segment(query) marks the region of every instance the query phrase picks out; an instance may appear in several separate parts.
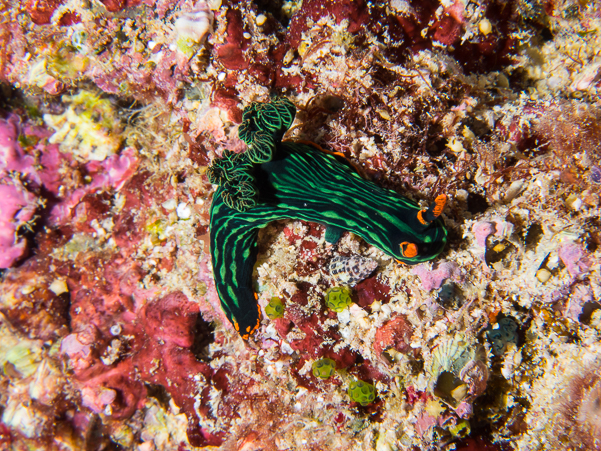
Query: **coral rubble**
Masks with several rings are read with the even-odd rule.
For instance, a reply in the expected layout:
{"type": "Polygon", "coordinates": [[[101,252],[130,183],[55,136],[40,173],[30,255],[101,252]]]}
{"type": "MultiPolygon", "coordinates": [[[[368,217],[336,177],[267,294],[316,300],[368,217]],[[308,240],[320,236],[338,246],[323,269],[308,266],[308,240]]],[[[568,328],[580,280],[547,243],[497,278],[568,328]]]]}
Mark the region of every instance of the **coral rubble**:
{"type": "MultiPolygon", "coordinates": [[[[380,0],[235,1],[231,0],[3,0],[0,9],[0,448],[14,450],[277,450],[601,450],[601,288],[599,259],[601,255],[601,146],[601,7],[598,2],[565,0],[380,0]],[[278,142],[301,142],[383,188],[392,190],[426,208],[441,194],[449,198],[442,214],[449,242],[434,261],[410,267],[388,256],[356,234],[297,219],[265,223],[254,247],[258,259],[251,271],[259,318],[257,332],[244,342],[221,308],[211,265],[210,209],[217,186],[228,184],[232,208],[251,211],[258,204],[262,180],[253,177],[251,166],[271,159],[253,138],[259,117],[268,117],[274,97],[292,124],[278,142]],[[233,178],[228,171],[248,148],[253,161],[233,178]],[[243,110],[262,113],[242,127],[243,110]]],[[[342,196],[332,180],[326,196],[342,196]]]]}

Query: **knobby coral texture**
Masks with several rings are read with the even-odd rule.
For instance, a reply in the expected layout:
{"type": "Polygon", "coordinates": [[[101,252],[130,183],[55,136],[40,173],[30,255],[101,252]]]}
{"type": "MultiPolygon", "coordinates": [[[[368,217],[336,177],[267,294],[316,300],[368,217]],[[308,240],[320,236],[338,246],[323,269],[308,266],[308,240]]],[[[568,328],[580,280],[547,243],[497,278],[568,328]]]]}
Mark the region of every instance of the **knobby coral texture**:
{"type": "Polygon", "coordinates": [[[601,6],[588,0],[384,0],[380,1],[142,0],[4,0],[0,10],[0,448],[14,450],[372,450],[601,450],[599,415],[601,351],[600,212],[601,154],[601,6]]]}

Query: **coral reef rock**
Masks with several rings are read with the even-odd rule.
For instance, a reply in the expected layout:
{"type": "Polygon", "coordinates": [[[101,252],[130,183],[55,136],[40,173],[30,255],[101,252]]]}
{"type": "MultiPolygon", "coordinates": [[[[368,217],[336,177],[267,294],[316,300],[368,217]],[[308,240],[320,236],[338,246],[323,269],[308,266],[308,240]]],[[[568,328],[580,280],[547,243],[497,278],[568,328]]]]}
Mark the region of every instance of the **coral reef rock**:
{"type": "Polygon", "coordinates": [[[504,451],[584,451],[601,449],[601,145],[601,2],[588,0],[281,0],[3,0],[0,4],[0,450],[90,450],[272,450],[427,451],[437,449],[504,451]],[[238,211],[223,214],[223,230],[242,251],[214,266],[213,257],[227,255],[216,243],[210,208],[223,192],[238,211]],[[220,304],[228,296],[240,319],[252,315],[253,334],[244,339],[220,304]],[[257,207],[290,212],[291,203],[314,216],[259,217],[257,207]],[[444,248],[431,240],[430,207],[446,197],[435,224],[444,248]],[[312,163],[296,166],[291,154],[310,156],[312,163]],[[234,287],[225,273],[236,269],[240,285],[234,287]],[[247,221],[249,235],[239,235],[240,217],[247,221]],[[336,216],[326,216],[326,205],[336,205],[336,216]],[[272,168],[286,163],[287,178],[272,168]],[[396,214],[397,231],[386,226],[396,214]]]}

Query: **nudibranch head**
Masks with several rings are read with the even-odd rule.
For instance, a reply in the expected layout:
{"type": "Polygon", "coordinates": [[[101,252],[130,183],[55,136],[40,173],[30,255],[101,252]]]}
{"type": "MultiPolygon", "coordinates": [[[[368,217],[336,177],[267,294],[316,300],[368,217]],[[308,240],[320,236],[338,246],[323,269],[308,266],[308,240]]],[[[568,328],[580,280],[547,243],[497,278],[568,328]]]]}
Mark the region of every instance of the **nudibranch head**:
{"type": "Polygon", "coordinates": [[[447,200],[447,196],[443,194],[438,196],[428,209],[420,210],[403,217],[401,222],[397,219],[394,223],[399,227],[395,230],[391,230],[392,242],[398,242],[398,248],[390,247],[388,249],[385,243],[381,243],[381,248],[393,256],[399,261],[404,263],[413,264],[418,263],[432,259],[442,251],[446,242],[446,231],[440,219],[447,200]]]}

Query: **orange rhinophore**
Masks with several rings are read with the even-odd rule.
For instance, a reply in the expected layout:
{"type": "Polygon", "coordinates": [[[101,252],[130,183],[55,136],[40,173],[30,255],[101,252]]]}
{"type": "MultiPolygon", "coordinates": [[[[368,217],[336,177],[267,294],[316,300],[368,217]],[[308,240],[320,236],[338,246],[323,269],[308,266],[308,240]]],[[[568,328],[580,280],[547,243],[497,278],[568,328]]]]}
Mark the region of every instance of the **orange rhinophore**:
{"type": "Polygon", "coordinates": [[[442,213],[446,204],[447,198],[446,194],[441,194],[436,197],[434,202],[430,206],[427,210],[420,210],[417,214],[417,218],[421,224],[426,225],[438,218],[442,213]]]}
{"type": "Polygon", "coordinates": [[[435,218],[439,217],[442,213],[446,204],[447,198],[446,194],[442,194],[436,197],[434,202],[435,206],[433,210],[433,213],[435,218]]]}

